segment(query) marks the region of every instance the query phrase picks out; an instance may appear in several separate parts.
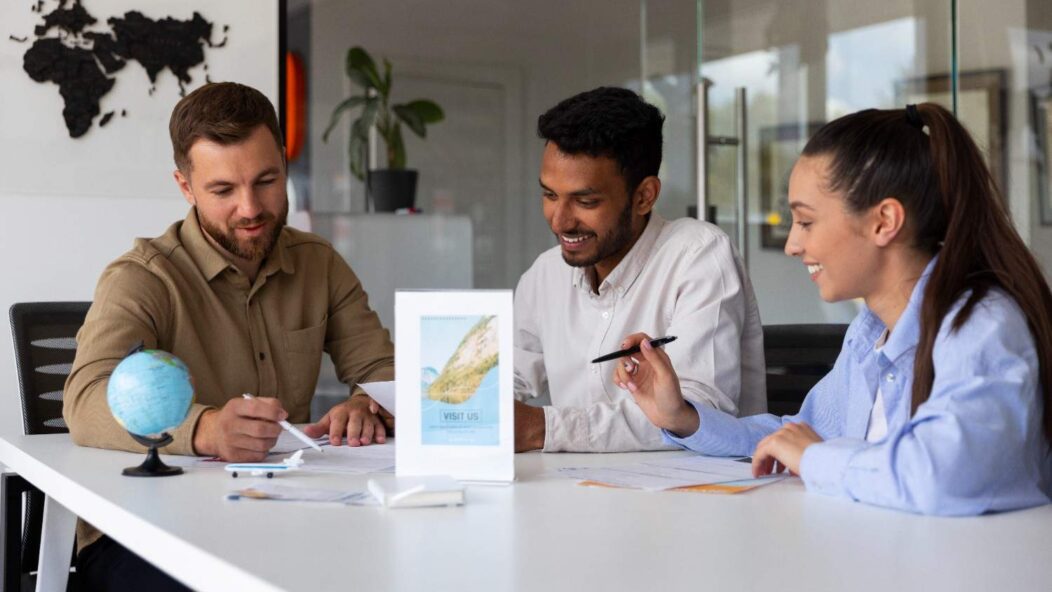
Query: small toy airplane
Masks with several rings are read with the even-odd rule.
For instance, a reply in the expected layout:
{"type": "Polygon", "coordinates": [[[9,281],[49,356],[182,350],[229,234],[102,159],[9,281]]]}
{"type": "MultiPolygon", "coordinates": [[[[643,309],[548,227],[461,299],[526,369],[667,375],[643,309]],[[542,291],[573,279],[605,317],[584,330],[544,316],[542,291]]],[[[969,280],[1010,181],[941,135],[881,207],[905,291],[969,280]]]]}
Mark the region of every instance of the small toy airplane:
{"type": "Polygon", "coordinates": [[[265,475],[268,479],[273,477],[275,472],[284,472],[297,470],[299,466],[305,462],[302,460],[303,450],[298,450],[290,457],[284,459],[279,463],[233,463],[225,465],[225,470],[232,473],[232,477],[237,478],[240,472],[245,472],[255,476],[265,475]]]}

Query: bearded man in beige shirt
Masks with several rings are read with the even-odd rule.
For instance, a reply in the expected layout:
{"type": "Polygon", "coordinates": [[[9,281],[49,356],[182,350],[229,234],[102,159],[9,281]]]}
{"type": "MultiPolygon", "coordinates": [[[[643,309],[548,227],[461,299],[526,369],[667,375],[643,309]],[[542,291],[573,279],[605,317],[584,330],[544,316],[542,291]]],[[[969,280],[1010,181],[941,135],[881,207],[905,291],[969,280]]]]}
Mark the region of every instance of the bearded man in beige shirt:
{"type": "MultiPolygon", "coordinates": [[[[351,386],[350,396],[305,430],[312,438],[328,434],[332,445],[383,443],[394,419],[357,387],[358,383],[393,379],[393,349],[388,332],[369,307],[365,291],[345,261],[322,238],[287,227],[286,163],[274,106],[257,90],[235,83],[207,84],[183,98],[174,109],[169,127],[177,166],[174,178],[191,208],[185,220],[173,224],[160,238],[136,240],[133,249],[109,265],[100,278],[92,306],[77,337],[78,351],[64,392],[64,415],[74,442],[81,445],[124,450],[142,450],[114,420],[106,402],[107,378],[129,349],[137,343],[171,352],[189,365],[196,399],[185,422],[173,431],[174,441],[162,451],[171,454],[218,456],[230,461],[262,461],[282,430],[277,421],[307,422],[323,351],[331,355],[341,381],[351,386]],[[251,400],[240,397],[244,392],[257,395],[251,400]]],[[[84,522],[78,524],[79,572],[88,589],[176,590],[184,587],[84,522]]]]}

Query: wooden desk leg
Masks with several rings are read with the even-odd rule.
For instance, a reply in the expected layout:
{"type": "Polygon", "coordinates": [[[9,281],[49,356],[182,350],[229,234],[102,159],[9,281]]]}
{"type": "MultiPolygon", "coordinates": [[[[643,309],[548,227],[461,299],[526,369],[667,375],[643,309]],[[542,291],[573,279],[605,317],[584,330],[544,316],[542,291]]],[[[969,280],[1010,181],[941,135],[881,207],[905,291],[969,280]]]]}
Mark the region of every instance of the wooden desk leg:
{"type": "Polygon", "coordinates": [[[65,592],[69,575],[70,559],[75,537],[76,523],[76,515],[71,512],[48,495],[45,499],[36,592],[65,592]]]}

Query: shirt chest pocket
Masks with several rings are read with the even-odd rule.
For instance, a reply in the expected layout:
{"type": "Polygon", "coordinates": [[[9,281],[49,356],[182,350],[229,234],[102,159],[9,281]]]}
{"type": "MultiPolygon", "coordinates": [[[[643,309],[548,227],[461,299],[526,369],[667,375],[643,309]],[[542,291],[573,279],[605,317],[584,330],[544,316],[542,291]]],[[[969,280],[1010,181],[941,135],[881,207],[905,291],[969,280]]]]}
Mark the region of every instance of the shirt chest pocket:
{"type": "Polygon", "coordinates": [[[309,402],[317,383],[324,346],[327,324],[327,319],[320,324],[307,328],[290,331],[286,331],[284,335],[285,347],[285,363],[286,367],[283,376],[291,395],[294,400],[309,402]]]}

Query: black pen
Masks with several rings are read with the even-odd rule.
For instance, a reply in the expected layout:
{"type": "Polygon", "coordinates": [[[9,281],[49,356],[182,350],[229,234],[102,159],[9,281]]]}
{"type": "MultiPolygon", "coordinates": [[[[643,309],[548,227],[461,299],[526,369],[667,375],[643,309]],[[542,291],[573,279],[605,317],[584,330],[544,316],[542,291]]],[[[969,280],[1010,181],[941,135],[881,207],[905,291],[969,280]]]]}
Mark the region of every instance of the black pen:
{"type": "MultiPolygon", "coordinates": [[[[638,344],[631,348],[618,351],[601,356],[591,361],[591,363],[599,363],[640,353],[640,347],[638,344]]],[[[665,337],[654,339],[649,342],[651,346],[656,347],[662,346],[676,340],[676,336],[665,337]]]]}

